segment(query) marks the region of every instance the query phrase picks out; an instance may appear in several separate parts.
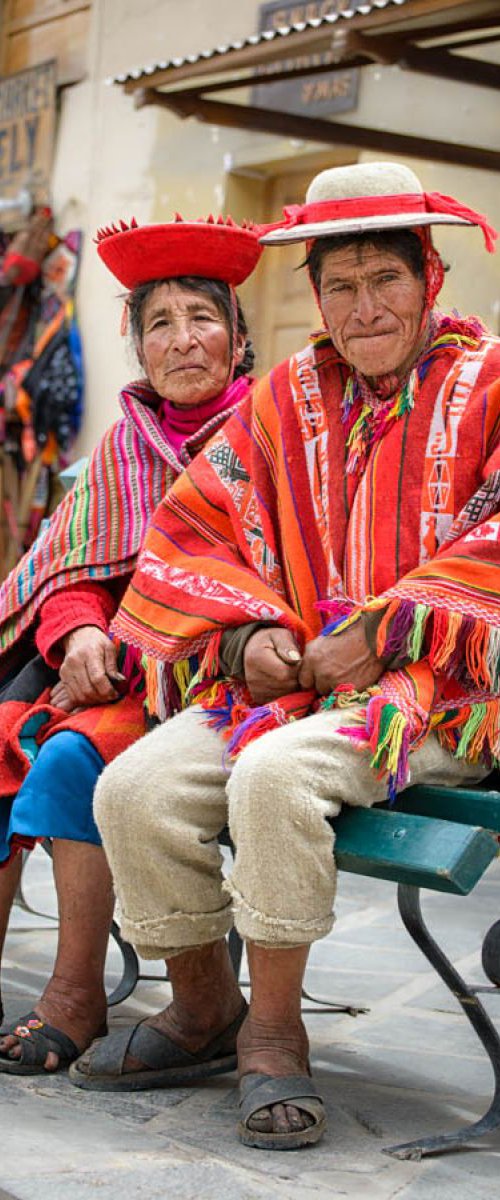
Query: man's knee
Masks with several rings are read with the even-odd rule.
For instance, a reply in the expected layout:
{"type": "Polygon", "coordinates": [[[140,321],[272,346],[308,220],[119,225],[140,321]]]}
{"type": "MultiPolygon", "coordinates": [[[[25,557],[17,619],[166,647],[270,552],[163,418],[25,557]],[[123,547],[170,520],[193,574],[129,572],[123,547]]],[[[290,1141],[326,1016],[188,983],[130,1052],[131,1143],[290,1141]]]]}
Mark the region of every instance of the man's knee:
{"type": "Polygon", "coordinates": [[[159,726],[133,745],[106,767],[95,791],[94,804],[94,816],[105,841],[107,832],[130,826],[132,821],[142,837],[147,837],[149,829],[154,834],[160,819],[163,827],[183,823],[185,810],[188,806],[190,774],[196,756],[192,750],[190,755],[183,736],[182,725],[176,717],[159,726]]]}
{"type": "Polygon", "coordinates": [[[238,842],[238,831],[244,832],[246,836],[270,836],[273,828],[283,829],[284,824],[291,821],[297,827],[306,829],[309,821],[308,810],[308,799],[311,793],[310,786],[304,786],[300,765],[291,745],[285,749],[279,729],[262,737],[244,749],[235,765],[227,789],[229,804],[229,823],[233,839],[238,842]]]}

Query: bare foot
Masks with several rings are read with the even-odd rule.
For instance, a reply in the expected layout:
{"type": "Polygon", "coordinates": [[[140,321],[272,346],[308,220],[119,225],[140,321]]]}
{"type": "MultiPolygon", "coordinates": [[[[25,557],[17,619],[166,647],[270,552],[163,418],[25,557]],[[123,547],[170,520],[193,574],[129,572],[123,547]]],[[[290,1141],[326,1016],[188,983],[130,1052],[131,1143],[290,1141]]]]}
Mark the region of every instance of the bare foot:
{"type": "MultiPolygon", "coordinates": [[[[49,982],[40,1000],[35,1006],[34,1010],[40,1019],[70,1037],[82,1053],[105,1026],[107,1008],[106,997],[103,988],[91,990],[77,986],[54,975],[49,982]]],[[[14,1061],[22,1058],[22,1039],[11,1033],[0,1039],[0,1052],[14,1061]]],[[[44,1066],[48,1072],[56,1071],[59,1065],[59,1057],[54,1051],[49,1051],[44,1066]]]]}
{"type": "MultiPolygon", "coordinates": [[[[279,1024],[275,1022],[265,1022],[252,1016],[251,1010],[238,1035],[238,1065],[240,1078],[247,1074],[256,1073],[279,1077],[291,1075],[310,1075],[308,1056],[309,1047],[306,1031],[301,1020],[294,1023],[279,1024]]],[[[248,1126],[254,1131],[266,1133],[284,1133],[301,1131],[314,1123],[310,1115],[291,1104],[276,1104],[269,1108],[261,1109],[248,1118],[248,1126]]]]}

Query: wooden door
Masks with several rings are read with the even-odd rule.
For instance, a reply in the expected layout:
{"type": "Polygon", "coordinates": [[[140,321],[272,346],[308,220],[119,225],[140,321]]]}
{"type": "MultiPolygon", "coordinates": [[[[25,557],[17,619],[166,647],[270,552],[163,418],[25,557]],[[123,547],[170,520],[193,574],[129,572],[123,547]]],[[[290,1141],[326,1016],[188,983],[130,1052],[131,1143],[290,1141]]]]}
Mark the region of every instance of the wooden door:
{"type": "MultiPolygon", "coordinates": [[[[309,333],[321,325],[321,318],[310,286],[307,268],[300,268],[306,257],[306,248],[304,242],[290,246],[268,247],[263,257],[262,306],[258,315],[259,334],[258,339],[262,369],[266,370],[281,361],[306,343],[309,333]]],[[[266,219],[271,221],[280,219],[284,205],[302,202],[311,179],[311,170],[305,172],[293,172],[275,177],[267,185],[266,219]]]]}

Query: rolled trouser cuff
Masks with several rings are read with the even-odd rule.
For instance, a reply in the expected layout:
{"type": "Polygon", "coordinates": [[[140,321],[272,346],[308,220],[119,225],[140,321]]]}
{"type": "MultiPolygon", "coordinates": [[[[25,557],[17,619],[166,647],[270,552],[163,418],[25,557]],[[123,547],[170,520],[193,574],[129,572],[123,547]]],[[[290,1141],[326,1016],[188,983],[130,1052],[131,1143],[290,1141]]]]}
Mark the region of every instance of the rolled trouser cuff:
{"type": "Polygon", "coordinates": [[[287,948],[311,943],[324,937],[331,931],[335,918],[331,910],[325,915],[306,920],[288,919],[283,917],[269,916],[251,907],[229,879],[224,881],[223,891],[231,896],[234,924],[241,939],[276,948],[287,948]]]}
{"type": "Polygon", "coordinates": [[[162,959],[174,956],[192,948],[211,943],[225,937],[231,928],[233,921],[231,902],[228,898],[227,906],[214,913],[179,913],[160,919],[135,922],[122,917],[120,931],[123,939],[133,944],[140,957],[146,959],[162,959]]]}

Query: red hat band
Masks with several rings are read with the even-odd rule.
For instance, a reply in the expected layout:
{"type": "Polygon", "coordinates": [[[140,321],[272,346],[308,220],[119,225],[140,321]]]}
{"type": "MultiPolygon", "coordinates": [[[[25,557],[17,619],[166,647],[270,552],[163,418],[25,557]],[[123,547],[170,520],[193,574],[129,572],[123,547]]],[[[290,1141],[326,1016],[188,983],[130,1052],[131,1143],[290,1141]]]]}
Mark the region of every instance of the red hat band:
{"type": "Polygon", "coordinates": [[[415,216],[414,224],[419,225],[418,216],[425,214],[448,215],[467,223],[478,225],[482,230],[487,251],[493,252],[498,234],[484,215],[459,202],[455,198],[436,192],[423,192],[412,194],[381,195],[318,201],[299,205],[289,205],[284,208],[284,221],[276,224],[275,228],[290,228],[311,223],[375,217],[399,217],[405,213],[415,216]]]}

